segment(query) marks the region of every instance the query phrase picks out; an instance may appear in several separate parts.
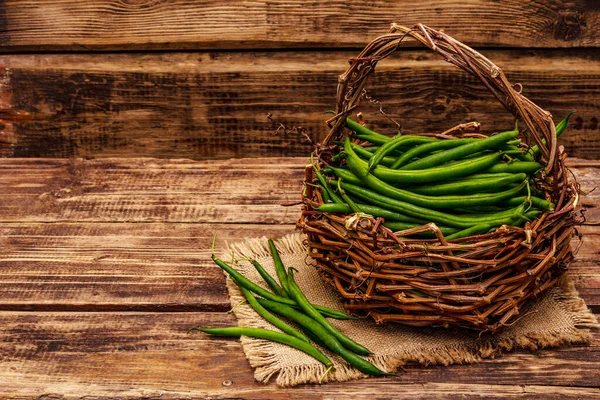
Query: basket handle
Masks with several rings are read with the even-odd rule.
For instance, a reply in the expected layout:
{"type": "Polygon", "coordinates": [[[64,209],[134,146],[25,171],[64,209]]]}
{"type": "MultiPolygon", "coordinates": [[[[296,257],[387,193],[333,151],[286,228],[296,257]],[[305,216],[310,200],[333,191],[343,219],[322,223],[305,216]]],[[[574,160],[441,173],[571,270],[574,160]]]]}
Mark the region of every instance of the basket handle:
{"type": "Polygon", "coordinates": [[[358,105],[363,94],[368,76],[373,73],[378,62],[393,53],[405,38],[410,37],[422,43],[451,63],[480,79],[501,104],[516,117],[520,117],[526,126],[525,135],[539,146],[541,153],[541,160],[547,175],[552,171],[558,161],[557,152],[557,141],[555,127],[550,113],[542,109],[520,93],[521,85],[517,85],[518,91],[507,79],[501,69],[481,54],[441,31],[435,30],[419,23],[412,28],[392,24],[390,33],[377,38],[367,45],[357,57],[349,60],[350,65],[346,72],[339,76],[336,103],[336,115],[332,120],[330,131],[323,143],[326,144],[339,137],[347,117],[358,105]]]}

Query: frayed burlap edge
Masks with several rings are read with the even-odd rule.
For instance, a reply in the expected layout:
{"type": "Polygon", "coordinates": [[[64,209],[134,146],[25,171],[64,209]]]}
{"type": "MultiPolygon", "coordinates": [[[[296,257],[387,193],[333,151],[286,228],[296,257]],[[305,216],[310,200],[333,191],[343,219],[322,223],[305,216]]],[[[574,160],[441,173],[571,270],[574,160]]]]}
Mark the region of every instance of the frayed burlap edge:
{"type": "MultiPolygon", "coordinates": [[[[590,330],[600,328],[598,321],[579,296],[573,281],[567,276],[563,276],[558,285],[546,293],[568,313],[573,323],[571,327],[538,334],[534,332],[511,337],[504,332],[489,340],[474,344],[444,345],[433,347],[428,351],[417,354],[403,351],[381,355],[374,355],[368,359],[380,369],[390,372],[394,372],[407,363],[417,363],[425,366],[434,365],[469,364],[486,358],[492,358],[505,352],[520,349],[533,350],[564,345],[590,342],[592,334],[590,330]]],[[[281,386],[293,386],[304,383],[317,383],[326,371],[325,367],[318,363],[308,365],[282,366],[274,354],[273,342],[260,339],[242,337],[241,341],[244,352],[250,364],[255,370],[254,374],[257,381],[266,383],[277,373],[276,383],[281,386]]],[[[234,253],[236,258],[250,258],[271,257],[266,237],[249,239],[229,245],[223,259],[228,260],[234,253]]],[[[240,326],[257,326],[270,327],[249,307],[237,307],[245,299],[238,287],[228,278],[227,285],[233,310],[240,326]]],[[[285,236],[277,240],[277,247],[282,256],[307,251],[304,244],[305,237],[297,232],[285,236]]],[[[336,368],[324,377],[323,382],[336,381],[344,381],[368,377],[349,365],[336,363],[336,368]]]]}

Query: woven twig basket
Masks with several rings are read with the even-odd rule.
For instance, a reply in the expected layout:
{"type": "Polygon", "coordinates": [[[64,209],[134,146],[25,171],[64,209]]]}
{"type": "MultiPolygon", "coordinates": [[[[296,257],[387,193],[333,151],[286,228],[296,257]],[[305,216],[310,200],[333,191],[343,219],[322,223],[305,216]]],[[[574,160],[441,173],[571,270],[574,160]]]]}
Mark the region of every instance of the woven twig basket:
{"type": "MultiPolygon", "coordinates": [[[[345,308],[355,314],[373,317],[377,323],[396,322],[413,326],[455,326],[484,331],[495,331],[515,320],[526,301],[554,286],[574,256],[569,243],[575,231],[575,209],[578,199],[577,185],[564,164],[566,153],[558,147],[551,115],[520,94],[520,85],[511,85],[501,70],[484,56],[444,33],[419,24],[412,28],[393,25],[389,34],[376,38],[357,57],[350,60],[350,68],[338,78],[336,114],[328,123],[331,129],[324,141],[317,145],[318,162],[327,163],[335,140],[341,140],[350,133],[344,126],[346,117],[355,110],[364,94],[367,77],[372,74],[378,62],[391,54],[405,38],[413,37],[451,63],[480,79],[504,107],[521,120],[526,129],[521,134],[529,145],[537,144],[541,150],[541,162],[545,167],[538,182],[555,205],[555,211],[543,213],[539,218],[521,228],[504,225],[492,233],[447,241],[435,224],[431,223],[421,227],[394,233],[382,226],[379,219],[323,213],[313,210],[323,202],[319,189],[309,185],[305,187],[303,212],[297,226],[307,235],[310,252],[324,280],[334,286],[343,298],[345,308]],[[436,238],[426,240],[412,236],[425,231],[433,232],[436,238]]],[[[306,182],[314,182],[312,166],[306,168],[306,182]]],[[[446,134],[438,137],[453,137],[446,134]]]]}

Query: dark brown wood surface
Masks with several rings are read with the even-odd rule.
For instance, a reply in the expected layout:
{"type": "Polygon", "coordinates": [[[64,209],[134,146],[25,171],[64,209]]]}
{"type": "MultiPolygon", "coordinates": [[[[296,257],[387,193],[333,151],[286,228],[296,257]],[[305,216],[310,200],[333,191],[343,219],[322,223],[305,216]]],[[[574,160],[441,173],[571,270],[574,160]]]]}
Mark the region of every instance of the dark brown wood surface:
{"type": "Polygon", "coordinates": [[[165,49],[240,49],[302,47],[362,47],[368,38],[377,36],[387,31],[392,22],[410,26],[420,22],[446,31],[477,46],[528,47],[574,47],[599,46],[600,36],[597,28],[600,12],[595,1],[524,0],[489,1],[479,0],[460,2],[449,0],[355,2],[351,1],[321,2],[305,2],[294,0],[277,0],[244,2],[175,0],[132,1],[72,0],[6,0],[2,6],[0,39],[2,51],[61,50],[76,51],[125,49],[130,50],[165,49]]]}
{"type": "MultiPolygon", "coordinates": [[[[210,241],[216,233],[220,252],[226,243],[259,236],[279,237],[294,231],[294,223],[299,214],[299,206],[280,206],[298,200],[305,158],[261,158],[213,161],[141,159],[66,160],[62,159],[6,159],[0,160],[0,282],[0,397],[27,398],[252,398],[261,399],[346,398],[439,398],[446,399],[561,398],[600,399],[600,333],[595,333],[591,345],[526,352],[522,351],[467,366],[429,367],[410,365],[397,378],[371,379],[319,386],[305,385],[290,390],[256,383],[237,339],[212,339],[201,334],[187,335],[184,331],[192,325],[234,325],[222,272],[210,262],[210,241]]],[[[600,194],[593,192],[582,199],[589,218],[580,229],[584,242],[569,271],[587,305],[600,314],[600,230],[600,194]]],[[[568,162],[585,191],[593,189],[600,177],[600,162],[572,158],[568,162]]]]}
{"type": "MultiPolygon", "coordinates": [[[[73,55],[57,54],[0,56],[0,79],[0,155],[12,157],[143,157],[206,159],[223,159],[231,157],[304,156],[312,148],[302,135],[277,130],[279,122],[289,128],[302,127],[313,140],[322,139],[327,131],[325,111],[334,107],[337,76],[342,73],[348,58],[358,52],[307,52],[188,53],[73,55]],[[270,111],[277,124],[266,118],[270,111]]],[[[379,64],[368,93],[384,104],[385,111],[401,123],[405,132],[443,131],[459,123],[476,120],[482,123],[482,130],[489,133],[512,128],[513,119],[478,81],[425,50],[404,50],[379,64]]],[[[596,50],[490,50],[483,52],[505,70],[512,83],[523,83],[525,95],[553,114],[557,122],[572,110],[577,110],[561,142],[571,156],[595,159],[600,158],[600,55],[596,50]]],[[[392,134],[397,127],[377,112],[379,107],[365,101],[362,109],[370,126],[392,134]]]]}

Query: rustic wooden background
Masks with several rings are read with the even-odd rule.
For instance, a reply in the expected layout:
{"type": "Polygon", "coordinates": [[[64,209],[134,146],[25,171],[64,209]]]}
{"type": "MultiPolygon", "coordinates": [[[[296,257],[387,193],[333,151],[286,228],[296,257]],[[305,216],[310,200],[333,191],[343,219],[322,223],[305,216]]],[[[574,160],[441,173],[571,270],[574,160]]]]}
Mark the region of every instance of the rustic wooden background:
{"type": "MultiPolygon", "coordinates": [[[[268,112],[287,127],[301,127],[317,141],[327,130],[321,113],[333,107],[337,76],[345,70],[346,60],[377,35],[387,32],[391,21],[411,26],[418,21],[443,30],[477,48],[503,68],[512,83],[523,83],[525,94],[560,120],[572,109],[577,111],[562,141],[571,157],[600,159],[600,28],[600,2],[592,0],[565,1],[559,0],[458,1],[446,0],[356,2],[352,1],[307,2],[286,0],[244,2],[175,0],[83,0],[6,0],[0,10],[0,82],[0,155],[12,157],[177,157],[194,159],[275,156],[305,156],[311,146],[299,135],[273,134],[277,126],[266,118],[268,112]]],[[[380,65],[370,87],[370,96],[383,102],[386,110],[408,131],[442,130],[456,123],[478,119],[486,132],[510,128],[512,119],[478,82],[413,43],[380,65]]],[[[391,133],[395,127],[377,114],[377,106],[364,109],[373,125],[391,133]]]]}
{"type": "MultiPolygon", "coordinates": [[[[568,162],[585,191],[591,191],[600,179],[600,1],[590,0],[522,0],[316,1],[274,0],[238,1],[206,0],[0,0],[0,337],[0,398],[250,398],[271,399],[407,397],[413,399],[600,398],[600,333],[595,333],[591,344],[533,352],[518,352],[467,366],[408,367],[399,377],[286,389],[256,384],[237,339],[224,340],[184,334],[189,325],[234,325],[222,272],[209,261],[212,234],[217,234],[221,250],[225,243],[263,235],[278,237],[293,232],[300,208],[279,206],[298,200],[310,145],[299,135],[279,132],[267,115],[289,127],[301,127],[316,141],[326,133],[323,112],[333,107],[337,76],[368,41],[387,31],[391,22],[408,25],[420,22],[441,29],[477,48],[501,67],[513,83],[520,82],[526,95],[561,120],[570,110],[577,110],[561,142],[572,157],[568,162]]],[[[476,81],[422,48],[409,44],[379,65],[368,92],[408,131],[441,130],[468,120],[478,120],[486,133],[512,127],[512,119],[476,81]]],[[[584,242],[569,270],[581,295],[594,313],[600,314],[600,193],[595,191],[582,199],[588,220],[580,229],[584,242]]],[[[377,107],[366,104],[363,110],[371,124],[388,133],[395,128],[377,113],[377,107]]]]}

